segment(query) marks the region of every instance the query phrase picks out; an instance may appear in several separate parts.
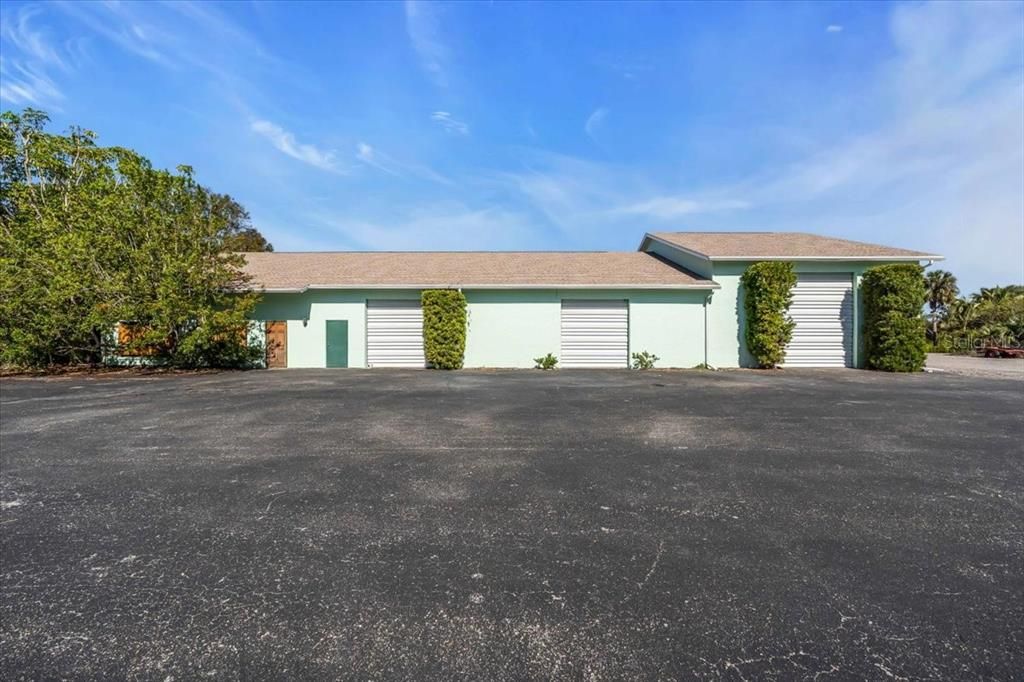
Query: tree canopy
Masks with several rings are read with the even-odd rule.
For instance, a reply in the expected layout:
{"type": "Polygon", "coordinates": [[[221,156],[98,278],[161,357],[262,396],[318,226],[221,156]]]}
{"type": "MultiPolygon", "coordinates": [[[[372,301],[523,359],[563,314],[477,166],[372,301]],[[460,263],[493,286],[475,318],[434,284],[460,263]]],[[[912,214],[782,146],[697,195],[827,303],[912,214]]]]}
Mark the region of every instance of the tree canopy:
{"type": "Polygon", "coordinates": [[[995,346],[1024,347],[1024,285],[1010,285],[984,288],[968,297],[954,298],[936,317],[936,336],[934,342],[939,350],[967,352],[991,345],[995,346]]]}
{"type": "Polygon", "coordinates": [[[225,221],[219,237],[223,243],[225,250],[239,252],[273,252],[273,247],[259,231],[252,225],[251,218],[247,210],[229,195],[223,194],[211,194],[212,210],[225,221]]]}
{"type": "Polygon", "coordinates": [[[926,293],[929,310],[929,338],[933,343],[937,340],[939,324],[943,315],[947,313],[949,307],[957,298],[959,291],[956,277],[950,272],[939,269],[927,271],[925,277],[926,293]]]}
{"type": "Polygon", "coordinates": [[[123,351],[144,348],[157,359],[173,365],[200,366],[248,364],[261,351],[247,343],[248,317],[258,297],[244,288],[243,259],[236,251],[272,248],[251,224],[248,213],[231,196],[215,194],[199,185],[187,165],[172,171],[155,169],[147,159],[130,149],[97,146],[95,133],[76,127],[62,135],[46,132],[47,115],[28,108],[20,114],[5,111],[0,117],[0,363],[26,366],[98,361],[119,343],[113,331],[118,322],[130,323],[134,332],[123,351]]]}

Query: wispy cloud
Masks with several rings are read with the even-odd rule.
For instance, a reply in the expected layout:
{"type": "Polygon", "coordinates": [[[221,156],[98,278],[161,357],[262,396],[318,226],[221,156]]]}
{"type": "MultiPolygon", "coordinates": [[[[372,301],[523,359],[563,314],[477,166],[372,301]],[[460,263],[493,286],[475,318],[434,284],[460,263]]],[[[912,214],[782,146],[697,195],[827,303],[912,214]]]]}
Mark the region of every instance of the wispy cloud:
{"type": "Polygon", "coordinates": [[[122,51],[172,73],[191,71],[204,81],[214,78],[224,98],[234,104],[245,97],[261,96],[262,85],[254,75],[262,76],[286,74],[290,84],[305,79],[304,73],[278,59],[265,48],[259,40],[212,3],[189,2],[182,0],[171,3],[141,2],[59,2],[54,4],[69,20],[73,30],[85,30],[90,38],[97,38],[117,47],[122,51]]]}
{"type": "MultiPolygon", "coordinates": [[[[615,248],[622,234],[635,234],[651,221],[669,221],[749,209],[750,205],[730,188],[671,187],[659,173],[625,165],[589,160],[563,155],[534,151],[525,158],[526,169],[519,172],[500,174],[493,180],[533,209],[542,221],[556,228],[569,244],[587,244],[592,247],[615,248]]],[[[677,229],[686,229],[686,225],[679,224],[677,229]]]]}
{"type": "Polygon", "coordinates": [[[523,244],[536,243],[540,240],[535,223],[524,213],[493,206],[482,208],[472,207],[460,201],[444,201],[430,203],[370,220],[362,220],[323,214],[309,216],[310,221],[317,223],[339,234],[355,248],[391,250],[452,250],[509,249],[522,248],[523,244]]]}
{"type": "Polygon", "coordinates": [[[612,211],[625,215],[645,216],[660,220],[671,220],[702,213],[708,213],[749,208],[749,203],[738,200],[699,200],[670,196],[660,196],[617,208],[612,211]]]}
{"type": "Polygon", "coordinates": [[[14,104],[57,108],[64,97],[51,72],[68,72],[72,70],[69,56],[55,43],[54,39],[36,26],[34,20],[40,13],[39,7],[27,6],[19,9],[15,15],[4,12],[0,18],[0,98],[14,104]]]}
{"type": "Polygon", "coordinates": [[[497,195],[511,195],[514,204],[526,205],[535,216],[535,220],[555,232],[557,242],[603,248],[614,247],[617,235],[628,229],[636,230],[637,217],[650,217],[649,211],[657,209],[658,205],[642,206],[653,197],[663,197],[662,189],[637,169],[611,163],[595,161],[537,150],[525,153],[523,170],[496,174],[491,180],[497,195]]]}
{"type": "Polygon", "coordinates": [[[1008,3],[934,3],[896,6],[891,15],[889,28],[896,55],[875,74],[869,74],[861,97],[873,106],[883,102],[885,113],[872,128],[849,136],[821,138],[805,155],[756,174],[732,186],[715,188],[722,195],[742,197],[758,208],[755,217],[761,229],[817,229],[845,236],[934,251],[948,255],[947,267],[960,273],[964,289],[1024,280],[1024,231],[1020,230],[1024,207],[1024,131],[1024,73],[1020,71],[1021,6],[1008,3]]]}
{"type": "Polygon", "coordinates": [[[244,53],[249,60],[255,57],[270,61],[277,61],[275,57],[265,49],[261,42],[217,9],[213,3],[203,2],[180,1],[167,3],[167,7],[185,18],[191,25],[201,27],[203,31],[215,34],[220,37],[221,41],[230,43],[233,51],[244,53]]]}
{"type": "Polygon", "coordinates": [[[842,25],[834,24],[829,24],[825,29],[826,32],[831,33],[837,33],[842,32],[844,27],[842,25]]]}
{"type": "Polygon", "coordinates": [[[356,145],[356,159],[367,165],[390,175],[401,178],[411,176],[443,184],[452,184],[452,181],[426,166],[414,163],[400,161],[365,142],[360,141],[356,145]]]}
{"type": "Polygon", "coordinates": [[[16,17],[4,16],[0,32],[4,41],[19,51],[24,58],[43,64],[67,70],[68,66],[60,52],[53,44],[52,39],[43,32],[35,28],[33,24],[33,18],[39,15],[41,10],[35,6],[25,6],[18,10],[16,17]]]}
{"type": "Polygon", "coordinates": [[[597,58],[593,61],[597,66],[621,78],[632,81],[649,74],[655,70],[656,61],[648,55],[632,51],[606,55],[597,58]]]}
{"type": "Polygon", "coordinates": [[[448,132],[461,135],[468,135],[470,131],[467,124],[453,117],[452,113],[445,111],[436,111],[431,114],[431,119],[448,132]]]}
{"type": "Polygon", "coordinates": [[[320,149],[312,144],[298,143],[294,134],[269,121],[263,120],[254,120],[251,124],[251,130],[267,139],[280,151],[291,157],[323,170],[334,172],[342,172],[333,152],[320,149]]]}
{"type": "Polygon", "coordinates": [[[447,87],[448,83],[447,69],[450,58],[450,49],[442,38],[438,9],[435,4],[418,0],[406,0],[404,7],[407,34],[423,68],[434,83],[440,87],[447,87]]]}
{"type": "MultiPolygon", "coordinates": [[[[129,53],[166,67],[173,67],[175,63],[165,51],[168,42],[173,39],[171,35],[150,21],[143,15],[136,12],[136,7],[131,4],[107,3],[94,5],[89,3],[63,2],[58,5],[62,10],[93,32],[129,53]]],[[[188,52],[179,52],[187,58],[188,52]]]]}
{"type": "Polygon", "coordinates": [[[599,107],[589,115],[584,124],[584,131],[589,137],[594,138],[599,129],[611,111],[605,107],[599,107]]]}
{"type": "Polygon", "coordinates": [[[356,146],[356,158],[360,161],[368,165],[393,175],[399,175],[396,171],[387,164],[381,161],[381,155],[370,145],[364,142],[359,142],[356,146]]]}
{"type": "Polygon", "coordinates": [[[15,61],[9,62],[0,56],[0,99],[19,105],[33,105],[41,107],[50,107],[59,108],[58,103],[65,98],[58,87],[44,70],[38,68],[31,64],[15,61]]]}

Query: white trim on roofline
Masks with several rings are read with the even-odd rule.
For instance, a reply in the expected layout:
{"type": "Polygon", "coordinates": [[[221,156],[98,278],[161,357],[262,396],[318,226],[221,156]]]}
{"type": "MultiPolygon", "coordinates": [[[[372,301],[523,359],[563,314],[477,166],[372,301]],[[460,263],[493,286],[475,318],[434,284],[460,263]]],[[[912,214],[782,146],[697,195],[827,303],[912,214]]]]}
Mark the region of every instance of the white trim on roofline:
{"type": "Polygon", "coordinates": [[[668,241],[646,232],[638,250],[643,250],[645,242],[649,239],[691,255],[704,260],[710,260],[709,257],[704,254],[668,241]]]}
{"type": "Polygon", "coordinates": [[[869,256],[799,256],[795,257],[777,256],[709,256],[705,254],[663,239],[646,232],[639,248],[642,250],[647,240],[649,239],[707,261],[873,261],[887,262],[898,261],[938,261],[945,260],[945,256],[930,254],[915,255],[869,256]]]}
{"type": "Polygon", "coordinates": [[[302,287],[276,287],[260,288],[255,286],[252,290],[264,293],[303,293],[309,290],[413,290],[436,289],[510,290],[526,289],[531,290],[567,289],[582,290],[601,290],[606,289],[627,290],[710,290],[722,288],[716,282],[708,281],[708,283],[692,284],[644,284],[640,283],[624,284],[453,284],[313,284],[302,287]]]}
{"type": "Polygon", "coordinates": [[[712,261],[832,261],[877,261],[881,262],[904,261],[931,261],[944,260],[944,256],[934,255],[923,255],[921,256],[811,256],[795,257],[773,256],[721,256],[707,257],[712,261]]]}

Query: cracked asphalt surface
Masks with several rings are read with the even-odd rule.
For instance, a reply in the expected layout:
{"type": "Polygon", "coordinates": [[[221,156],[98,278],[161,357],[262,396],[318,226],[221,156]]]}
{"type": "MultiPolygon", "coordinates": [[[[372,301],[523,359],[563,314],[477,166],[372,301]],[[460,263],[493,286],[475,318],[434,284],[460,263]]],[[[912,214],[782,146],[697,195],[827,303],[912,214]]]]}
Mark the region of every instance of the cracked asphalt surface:
{"type": "Polygon", "coordinates": [[[897,376],[862,372],[412,372],[289,370],[188,376],[6,379],[0,385],[0,678],[266,679],[427,678],[1019,679],[1024,666],[1024,381],[940,375],[897,376]]]}

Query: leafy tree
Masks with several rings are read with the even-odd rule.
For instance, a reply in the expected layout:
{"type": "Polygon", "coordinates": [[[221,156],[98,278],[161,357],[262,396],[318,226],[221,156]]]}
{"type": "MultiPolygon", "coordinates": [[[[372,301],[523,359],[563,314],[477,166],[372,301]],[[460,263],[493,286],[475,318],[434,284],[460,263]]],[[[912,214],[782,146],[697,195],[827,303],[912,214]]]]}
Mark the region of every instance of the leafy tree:
{"type": "Polygon", "coordinates": [[[94,133],[74,127],[66,136],[51,135],[42,130],[48,119],[42,112],[29,109],[20,117],[8,112],[0,116],[0,186],[4,189],[0,217],[0,360],[17,364],[35,365],[74,361],[98,361],[112,299],[119,297],[96,285],[100,278],[110,279],[118,265],[108,249],[113,228],[112,193],[115,183],[113,165],[124,150],[97,148],[94,133]]]}
{"type": "Polygon", "coordinates": [[[273,247],[270,243],[252,224],[250,215],[246,209],[229,195],[211,193],[211,200],[214,212],[224,220],[224,226],[220,234],[225,250],[240,252],[273,252],[273,247]]]}
{"type": "Polygon", "coordinates": [[[261,349],[246,344],[248,317],[258,297],[244,290],[243,257],[226,250],[225,231],[227,222],[213,195],[195,182],[190,168],[182,166],[175,172],[154,169],[147,159],[127,149],[97,147],[95,133],[74,127],[65,136],[46,132],[47,115],[30,109],[19,115],[7,111],[0,116],[0,341],[0,363],[31,366],[98,361],[117,344],[112,332],[118,321],[129,321],[135,330],[128,350],[147,348],[154,358],[176,366],[243,365],[259,356],[261,349]]]}
{"type": "Polygon", "coordinates": [[[1020,285],[984,288],[964,298],[958,298],[949,304],[940,321],[938,329],[937,346],[940,350],[967,352],[989,345],[1024,347],[1024,286],[1020,285]]]}
{"type": "Polygon", "coordinates": [[[981,288],[980,291],[971,295],[971,300],[979,304],[996,304],[1011,300],[1024,294],[1024,285],[1011,285],[1000,287],[1000,286],[985,288],[981,288]]]}
{"type": "Polygon", "coordinates": [[[971,296],[970,303],[973,307],[973,319],[967,330],[973,345],[1024,346],[1024,286],[1018,285],[984,288],[971,296]]]}
{"type": "Polygon", "coordinates": [[[940,331],[948,331],[952,333],[965,333],[972,324],[977,312],[977,306],[974,302],[959,297],[948,306],[946,312],[941,321],[940,331]]]}
{"type": "Polygon", "coordinates": [[[939,328],[942,317],[947,313],[948,307],[956,300],[959,293],[956,277],[950,272],[943,270],[930,270],[925,276],[927,302],[929,309],[930,330],[929,335],[933,343],[937,342],[939,328]]]}

